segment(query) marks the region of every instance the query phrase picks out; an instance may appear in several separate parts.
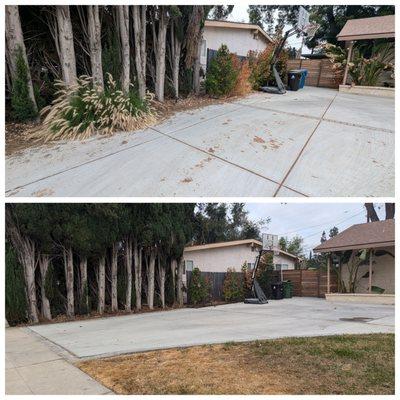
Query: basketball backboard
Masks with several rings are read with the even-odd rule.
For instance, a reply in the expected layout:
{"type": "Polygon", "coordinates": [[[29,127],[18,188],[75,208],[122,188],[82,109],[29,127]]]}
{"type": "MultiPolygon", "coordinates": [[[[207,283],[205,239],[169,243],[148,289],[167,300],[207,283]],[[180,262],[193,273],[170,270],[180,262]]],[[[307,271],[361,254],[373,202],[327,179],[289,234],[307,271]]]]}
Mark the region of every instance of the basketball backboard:
{"type": "Polygon", "coordinates": [[[269,250],[271,251],[277,248],[278,248],[278,235],[268,234],[262,234],[263,250],[269,250]]]}
{"type": "Polygon", "coordinates": [[[310,14],[309,13],[304,7],[300,6],[299,9],[298,17],[296,26],[298,30],[303,31],[304,31],[307,26],[308,28],[309,22],[309,18],[310,14]]]}

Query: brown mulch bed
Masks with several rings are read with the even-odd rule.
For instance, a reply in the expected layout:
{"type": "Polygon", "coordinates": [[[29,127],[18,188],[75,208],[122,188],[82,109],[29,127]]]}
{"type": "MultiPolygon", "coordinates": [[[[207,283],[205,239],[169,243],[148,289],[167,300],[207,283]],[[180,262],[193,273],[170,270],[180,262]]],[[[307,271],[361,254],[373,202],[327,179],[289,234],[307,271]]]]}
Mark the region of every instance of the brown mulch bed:
{"type": "Polygon", "coordinates": [[[110,358],[89,360],[79,364],[78,367],[118,394],[305,394],[394,394],[394,334],[371,334],[369,335],[344,335],[308,338],[294,338],[238,343],[231,343],[154,351],[110,358]]]}

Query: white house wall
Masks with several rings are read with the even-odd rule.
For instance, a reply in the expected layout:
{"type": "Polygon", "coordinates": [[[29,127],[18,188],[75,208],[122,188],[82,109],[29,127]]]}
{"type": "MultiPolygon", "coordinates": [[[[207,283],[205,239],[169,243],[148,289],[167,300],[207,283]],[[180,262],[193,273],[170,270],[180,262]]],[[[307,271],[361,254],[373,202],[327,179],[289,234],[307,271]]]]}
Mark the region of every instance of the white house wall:
{"type": "MultiPolygon", "coordinates": [[[[249,245],[239,245],[237,246],[233,246],[217,248],[192,251],[185,251],[183,255],[184,260],[188,260],[193,261],[193,268],[198,268],[204,272],[226,272],[228,268],[233,268],[239,273],[244,262],[249,263],[255,263],[256,257],[258,254],[258,248],[253,250],[249,245]]],[[[273,260],[274,264],[284,264],[288,265],[288,269],[295,269],[295,264],[294,259],[283,255],[274,255],[273,260]]]]}
{"type": "MultiPolygon", "coordinates": [[[[261,51],[265,49],[267,45],[267,41],[265,37],[261,36],[260,34],[254,35],[254,31],[250,29],[246,29],[213,27],[206,27],[204,29],[203,38],[206,42],[205,45],[205,49],[218,50],[222,44],[227,45],[231,53],[235,53],[240,56],[247,56],[249,50],[256,51],[261,51]]],[[[207,60],[207,55],[206,51],[201,53],[201,64],[205,67],[207,60]]]]}
{"type": "Polygon", "coordinates": [[[253,251],[249,245],[242,245],[240,246],[233,246],[210,249],[191,251],[185,251],[183,255],[184,260],[189,260],[193,261],[193,268],[198,268],[203,272],[226,272],[228,268],[234,268],[239,273],[244,262],[250,263],[254,263],[257,255],[257,250],[253,251]]]}
{"type": "MultiPolygon", "coordinates": [[[[389,255],[384,255],[379,257],[374,256],[372,268],[373,273],[372,276],[372,285],[385,289],[386,294],[395,294],[395,259],[389,255]]],[[[356,292],[359,293],[368,293],[368,286],[369,282],[368,277],[360,279],[356,292]]],[[[342,278],[347,288],[347,283],[349,275],[347,265],[342,265],[342,278]]],[[[359,267],[358,277],[366,274],[369,269],[369,265],[363,265],[359,267]]],[[[384,248],[392,254],[394,254],[394,247],[384,248]]]]}

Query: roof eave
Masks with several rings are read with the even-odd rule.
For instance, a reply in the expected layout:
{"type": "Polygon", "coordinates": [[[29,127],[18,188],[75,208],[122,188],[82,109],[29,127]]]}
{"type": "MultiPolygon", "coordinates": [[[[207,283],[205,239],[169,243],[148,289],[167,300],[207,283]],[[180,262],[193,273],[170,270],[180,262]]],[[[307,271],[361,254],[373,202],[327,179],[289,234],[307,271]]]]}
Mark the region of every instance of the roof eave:
{"type": "Polygon", "coordinates": [[[370,249],[382,247],[388,247],[395,246],[395,242],[393,241],[389,241],[387,242],[365,243],[348,246],[335,246],[327,248],[322,248],[320,249],[317,247],[312,250],[316,253],[322,253],[337,252],[350,250],[365,249],[370,249]]]}
{"type": "Polygon", "coordinates": [[[340,41],[345,41],[364,40],[368,40],[386,38],[395,38],[395,32],[390,32],[386,33],[374,34],[352,35],[337,35],[337,40],[340,41]]]}

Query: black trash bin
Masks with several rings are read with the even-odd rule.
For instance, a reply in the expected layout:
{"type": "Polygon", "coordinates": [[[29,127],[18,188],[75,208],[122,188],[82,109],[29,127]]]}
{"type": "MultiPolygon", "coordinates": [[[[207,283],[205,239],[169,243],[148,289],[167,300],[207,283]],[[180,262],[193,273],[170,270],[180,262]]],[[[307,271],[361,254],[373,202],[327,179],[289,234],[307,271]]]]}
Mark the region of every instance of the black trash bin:
{"type": "Polygon", "coordinates": [[[301,79],[303,74],[301,70],[292,70],[288,72],[288,87],[291,91],[295,91],[299,90],[300,86],[301,79]]]}
{"type": "Polygon", "coordinates": [[[284,298],[283,283],[284,282],[277,282],[271,284],[272,299],[277,300],[283,299],[284,298]]]}

